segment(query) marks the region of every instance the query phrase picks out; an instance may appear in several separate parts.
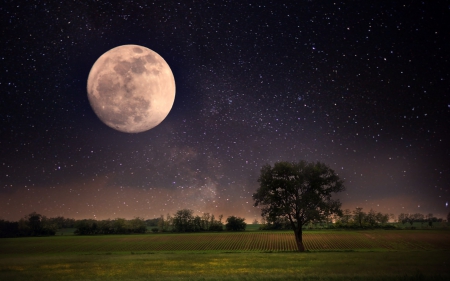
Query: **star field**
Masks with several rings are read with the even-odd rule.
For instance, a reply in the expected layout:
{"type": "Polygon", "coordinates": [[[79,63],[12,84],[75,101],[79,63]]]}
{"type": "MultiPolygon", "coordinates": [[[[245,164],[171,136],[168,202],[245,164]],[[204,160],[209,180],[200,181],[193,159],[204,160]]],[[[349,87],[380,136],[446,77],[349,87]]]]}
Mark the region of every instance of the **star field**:
{"type": "Polygon", "coordinates": [[[279,161],[321,161],[332,167],[345,181],[346,191],[338,195],[345,208],[361,207],[387,213],[432,213],[440,218],[446,216],[450,199],[450,137],[449,28],[446,20],[450,15],[450,9],[446,1],[421,1],[370,3],[307,1],[298,2],[260,1],[248,3],[231,1],[124,1],[115,5],[104,1],[7,1],[1,4],[0,105],[1,112],[0,159],[0,219],[16,220],[34,211],[50,217],[59,215],[76,218],[157,217],[186,207],[197,212],[242,216],[248,220],[259,219],[259,209],[254,208],[251,196],[258,186],[257,180],[261,166],[279,161]],[[87,100],[86,84],[89,71],[98,57],[110,49],[123,44],[138,44],[152,49],[165,59],[174,73],[176,85],[175,103],[168,117],[152,130],[137,134],[125,134],[107,127],[96,117],[87,100]]]}

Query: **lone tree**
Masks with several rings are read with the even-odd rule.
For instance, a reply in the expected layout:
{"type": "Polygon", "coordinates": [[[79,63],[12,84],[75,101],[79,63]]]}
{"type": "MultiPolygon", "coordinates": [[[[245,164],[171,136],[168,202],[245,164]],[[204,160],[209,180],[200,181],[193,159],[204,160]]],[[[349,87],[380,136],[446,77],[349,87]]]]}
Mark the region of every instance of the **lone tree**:
{"type": "Polygon", "coordinates": [[[289,220],[295,235],[298,251],[303,251],[305,250],[302,240],[302,226],[314,220],[322,220],[332,214],[342,215],[341,204],[338,200],[331,200],[331,193],[343,191],[345,188],[342,181],[331,168],[320,162],[314,163],[310,163],[303,161],[297,163],[293,162],[276,162],[273,167],[266,165],[262,167],[260,176],[258,180],[260,186],[253,195],[254,202],[255,207],[260,206],[262,211],[262,216],[285,218],[289,220]]]}

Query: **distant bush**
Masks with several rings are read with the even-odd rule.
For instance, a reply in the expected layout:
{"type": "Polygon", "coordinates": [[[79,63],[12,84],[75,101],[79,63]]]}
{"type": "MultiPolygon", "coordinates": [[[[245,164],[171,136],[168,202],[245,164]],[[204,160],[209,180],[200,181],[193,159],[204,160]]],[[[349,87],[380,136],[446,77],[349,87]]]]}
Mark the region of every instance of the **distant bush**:
{"type": "Polygon", "coordinates": [[[398,229],[397,228],[397,227],[393,225],[387,225],[383,226],[383,229],[388,230],[398,229]]]}
{"type": "Polygon", "coordinates": [[[227,231],[244,231],[246,228],[245,218],[235,217],[236,216],[231,216],[227,218],[227,222],[225,226],[227,231]]]}

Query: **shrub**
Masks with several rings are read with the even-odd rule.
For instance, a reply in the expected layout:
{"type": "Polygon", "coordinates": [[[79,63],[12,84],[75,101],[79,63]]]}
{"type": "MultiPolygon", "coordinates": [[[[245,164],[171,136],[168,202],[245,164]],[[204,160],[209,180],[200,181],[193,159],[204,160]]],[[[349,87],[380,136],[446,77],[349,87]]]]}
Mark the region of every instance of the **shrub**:
{"type": "Polygon", "coordinates": [[[231,216],[227,218],[227,223],[225,226],[227,231],[244,231],[246,227],[245,218],[241,218],[233,216],[231,216]]]}

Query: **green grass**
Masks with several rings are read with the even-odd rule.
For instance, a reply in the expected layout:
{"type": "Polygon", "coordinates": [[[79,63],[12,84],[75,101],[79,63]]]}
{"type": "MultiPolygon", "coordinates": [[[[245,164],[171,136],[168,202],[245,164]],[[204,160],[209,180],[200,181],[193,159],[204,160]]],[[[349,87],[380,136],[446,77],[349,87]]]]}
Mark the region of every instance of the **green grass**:
{"type": "Polygon", "coordinates": [[[246,231],[255,231],[259,230],[259,229],[261,225],[262,224],[247,224],[246,227],[246,231]]]}
{"type": "MultiPolygon", "coordinates": [[[[50,237],[9,238],[0,240],[0,253],[12,255],[35,254],[82,253],[127,252],[193,251],[232,252],[258,252],[297,251],[293,232],[279,231],[248,231],[250,232],[190,233],[183,234],[175,233],[131,235],[108,235],[86,236],[63,235],[50,237]]],[[[420,230],[396,230],[356,231],[322,231],[308,231],[303,234],[305,247],[310,251],[367,251],[430,250],[450,250],[450,231],[420,230]]]]}
{"type": "Polygon", "coordinates": [[[449,253],[441,251],[420,251],[418,252],[350,252],[280,253],[185,253],[171,254],[165,253],[137,255],[128,254],[94,255],[56,255],[9,257],[0,257],[0,280],[7,280],[295,280],[423,280],[426,276],[432,280],[444,280],[450,276],[448,271],[449,253]]]}
{"type": "Polygon", "coordinates": [[[409,228],[414,227],[417,229],[435,229],[444,228],[448,227],[447,222],[433,222],[431,228],[428,224],[428,222],[420,223],[422,222],[413,222],[412,226],[410,223],[405,223],[405,224],[397,222],[398,223],[393,223],[391,224],[401,229],[411,229],[409,228]]]}
{"type": "Polygon", "coordinates": [[[307,231],[304,236],[305,244],[310,252],[298,253],[289,248],[289,242],[293,235],[291,232],[266,232],[167,234],[89,236],[65,236],[0,239],[0,280],[450,280],[450,231],[405,230],[379,231],[307,231]]]}
{"type": "Polygon", "coordinates": [[[65,228],[63,229],[58,229],[55,234],[56,236],[61,235],[75,235],[74,233],[76,229],[77,228],[65,228]]]}

